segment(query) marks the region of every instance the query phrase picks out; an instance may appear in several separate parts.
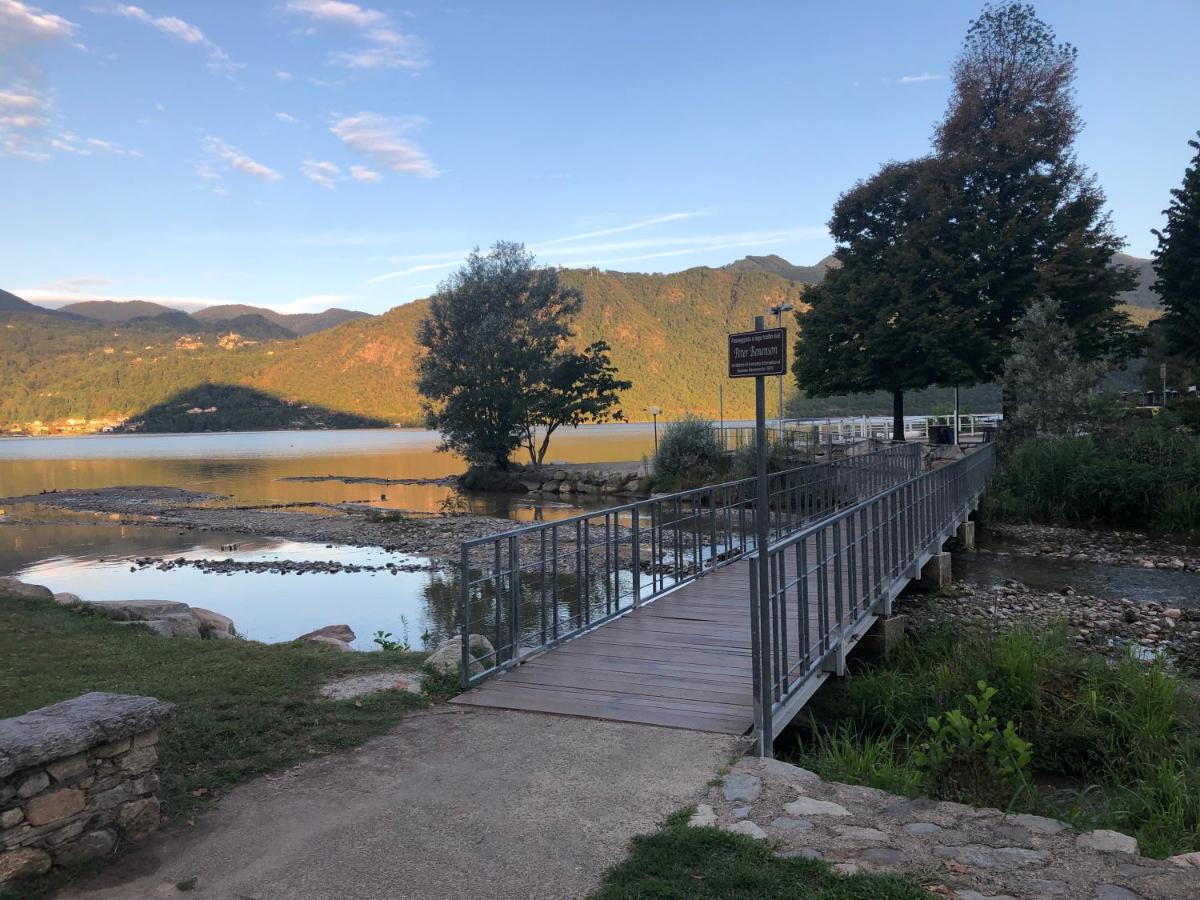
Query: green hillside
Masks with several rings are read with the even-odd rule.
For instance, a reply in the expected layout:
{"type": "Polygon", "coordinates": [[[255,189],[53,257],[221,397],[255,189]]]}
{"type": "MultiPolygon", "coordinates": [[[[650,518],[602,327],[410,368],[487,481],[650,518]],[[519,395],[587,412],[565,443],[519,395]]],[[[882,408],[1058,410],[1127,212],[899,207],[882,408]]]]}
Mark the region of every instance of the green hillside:
{"type": "MultiPolygon", "coordinates": [[[[316,420],[330,427],[348,426],[358,416],[390,423],[419,424],[423,418],[412,380],[418,351],[413,335],[429,304],[421,299],[376,316],[362,316],[302,337],[287,338],[289,326],[253,307],[229,307],[195,318],[176,311],[112,324],[47,312],[6,294],[0,302],[0,429],[77,419],[98,421],[73,426],[83,431],[117,419],[143,419],[152,407],[154,427],[166,427],[190,392],[209,384],[226,386],[222,397],[255,397],[203,418],[205,428],[291,427],[312,417],[295,415],[297,408],[310,407],[316,420]],[[262,416],[263,395],[286,404],[262,416]],[[219,341],[228,327],[248,341],[219,341]],[[228,389],[241,387],[259,393],[240,395],[228,389]]],[[[626,417],[647,420],[646,407],[659,405],[669,419],[689,410],[716,419],[722,388],[726,419],[752,416],[753,382],[725,378],[727,332],[752,329],[754,316],[779,303],[801,304],[807,279],[819,280],[830,261],[807,267],[793,266],[778,256],[750,257],[721,268],[698,267],[674,274],[638,274],[590,269],[562,270],[561,281],[582,290],[586,301],[576,324],[579,345],[605,339],[622,374],[635,385],[622,398],[626,417]]],[[[797,414],[866,413],[886,404],[871,396],[802,401],[789,386],[790,405],[797,414]]],[[[945,405],[946,393],[933,391],[913,398],[918,406],[945,405]]],[[[965,400],[975,408],[995,403],[986,390],[965,400]]],[[[1143,306],[1135,310],[1147,319],[1157,313],[1143,306]]]]}
{"type": "MultiPolygon", "coordinates": [[[[233,347],[218,347],[216,335],[190,332],[194,339],[183,339],[168,315],[111,324],[18,312],[0,314],[0,428],[34,422],[141,418],[146,411],[204,383],[243,386],[289,402],[391,422],[414,424],[421,422],[420,400],[413,387],[416,327],[428,305],[421,299],[378,316],[356,318],[337,327],[292,340],[271,340],[233,347]]],[[[631,274],[596,270],[564,270],[561,279],[585,292],[585,307],[576,324],[580,344],[607,339],[623,376],[635,382],[623,401],[627,417],[644,420],[646,406],[660,405],[669,417],[691,409],[716,417],[720,385],[725,387],[725,414],[730,417],[750,415],[753,384],[724,378],[726,333],[752,327],[754,315],[779,302],[799,303],[805,286],[769,273],[733,271],[701,267],[670,275],[631,274]]],[[[212,418],[231,428],[224,416],[212,418]]]]}

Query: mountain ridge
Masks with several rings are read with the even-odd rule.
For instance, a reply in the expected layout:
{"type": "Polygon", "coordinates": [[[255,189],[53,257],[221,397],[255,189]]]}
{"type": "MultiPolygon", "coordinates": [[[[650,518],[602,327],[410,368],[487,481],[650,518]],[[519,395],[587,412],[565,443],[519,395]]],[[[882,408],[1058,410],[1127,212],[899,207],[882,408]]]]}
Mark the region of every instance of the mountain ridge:
{"type": "MultiPolygon", "coordinates": [[[[0,428],[10,430],[36,422],[84,421],[80,428],[94,430],[140,414],[207,383],[257,391],[288,403],[320,407],[333,422],[341,414],[412,426],[424,422],[420,398],[415,391],[416,331],[429,306],[428,298],[412,301],[375,316],[363,315],[303,336],[262,333],[256,329],[283,329],[261,315],[204,321],[179,311],[130,321],[119,327],[4,300],[0,295],[0,348],[0,428]],[[231,321],[245,340],[227,340],[220,335],[231,321]]],[[[578,346],[602,339],[610,344],[615,365],[634,386],[621,397],[625,417],[641,421],[650,406],[660,406],[670,417],[688,410],[709,417],[741,418],[753,414],[753,385],[750,379],[725,379],[726,334],[751,327],[754,317],[781,303],[802,307],[809,282],[794,276],[821,277],[833,262],[827,258],[810,267],[795,266],[778,256],[750,257],[717,268],[701,266],[670,274],[623,273],[595,268],[559,270],[562,285],[581,289],[586,301],[574,324],[578,346]]],[[[1157,314],[1141,306],[1130,311],[1147,319],[1157,314]]],[[[229,304],[217,313],[244,309],[229,304]]],[[[230,419],[213,416],[225,428],[230,419]]]]}

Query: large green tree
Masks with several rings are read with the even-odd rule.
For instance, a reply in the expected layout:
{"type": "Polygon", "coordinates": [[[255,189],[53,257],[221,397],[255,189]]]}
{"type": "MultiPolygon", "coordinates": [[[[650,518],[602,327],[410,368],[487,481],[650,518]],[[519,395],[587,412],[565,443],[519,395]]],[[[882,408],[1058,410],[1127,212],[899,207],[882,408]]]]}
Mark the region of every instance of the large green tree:
{"type": "Polygon", "coordinates": [[[883,390],[893,393],[893,439],[904,440],[904,391],[942,384],[973,381],[969,361],[980,349],[970,312],[954,304],[941,287],[943,268],[936,255],[937,205],[942,202],[937,159],[927,158],[885,165],[875,176],[858,184],[838,198],[829,226],[837,245],[835,255],[841,266],[829,270],[823,283],[809,290],[805,297],[810,309],[797,315],[799,327],[793,370],[799,385],[811,396],[883,390]]]}
{"type": "Polygon", "coordinates": [[[1135,348],[1134,328],[1117,308],[1119,294],[1136,283],[1133,270],[1113,264],[1113,256],[1123,245],[1104,210],[1105,195],[1075,155],[1074,144],[1083,124],[1073,95],[1077,50],[1060,41],[1029,4],[1009,2],[987,6],[971,26],[953,72],[953,91],[945,117],[936,130],[935,145],[945,191],[936,251],[945,268],[945,286],[958,306],[973,311],[976,324],[990,339],[971,366],[979,380],[988,381],[999,375],[1018,321],[1035,298],[1054,299],[1084,358],[1124,358],[1135,348]]]}
{"type": "Polygon", "coordinates": [[[417,388],[423,397],[428,425],[442,433],[442,449],[458,451],[471,465],[507,470],[512,452],[525,444],[535,465],[542,461],[552,433],[559,427],[620,418],[619,393],[631,384],[617,379],[606,344],[597,341],[579,354],[571,348],[571,319],[579,312],[584,298],[578,290],[561,287],[556,269],[536,266],[533,256],[520,243],[498,242],[486,256],[476,249],[431,299],[429,313],[418,328],[418,343],[425,351],[417,363],[417,388]]]}
{"type": "Polygon", "coordinates": [[[1167,349],[1192,361],[1200,361],[1200,142],[1192,140],[1188,143],[1196,152],[1184,174],[1182,185],[1172,190],[1170,206],[1164,211],[1166,223],[1162,229],[1153,231],[1159,243],[1153,253],[1156,278],[1154,288],[1161,297],[1166,311],[1161,324],[1167,343],[1167,349]]]}

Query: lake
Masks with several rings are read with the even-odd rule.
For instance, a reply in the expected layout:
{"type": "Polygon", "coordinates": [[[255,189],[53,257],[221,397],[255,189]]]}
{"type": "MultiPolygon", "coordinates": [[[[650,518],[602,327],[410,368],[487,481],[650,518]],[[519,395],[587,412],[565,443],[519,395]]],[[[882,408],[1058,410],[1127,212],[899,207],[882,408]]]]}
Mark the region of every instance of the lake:
{"type": "MultiPolygon", "coordinates": [[[[10,574],[91,600],[146,599],[178,600],[227,614],[245,636],[270,642],[287,640],[326,624],[345,622],[359,635],[355,647],[371,649],[374,630],[382,629],[400,637],[406,625],[414,648],[446,636],[454,626],[459,594],[443,573],[403,571],[426,560],[378,550],[225,534],[186,532],[161,527],[111,524],[89,517],[41,510],[42,525],[6,524],[0,514],[0,575],[10,574]],[[266,562],[277,560],[336,562],[382,569],[393,562],[398,570],[327,574],[213,573],[186,566],[163,571],[131,565],[130,559],[145,556],[266,562]],[[221,551],[221,547],[237,542],[237,551],[221,551]]],[[[134,485],[166,485],[233,496],[240,503],[293,502],[369,502],[373,505],[435,513],[454,489],[446,485],[385,485],[280,480],[325,475],[398,479],[443,477],[463,471],[461,458],[436,451],[439,436],[426,430],[386,430],[98,436],[0,439],[0,498],[56,490],[134,485]]],[[[636,460],[653,452],[652,425],[585,426],[555,436],[549,455],[555,462],[608,463],[636,460]]],[[[597,498],[532,500],[518,495],[472,495],[472,511],[523,520],[569,516],[597,498]]]]}

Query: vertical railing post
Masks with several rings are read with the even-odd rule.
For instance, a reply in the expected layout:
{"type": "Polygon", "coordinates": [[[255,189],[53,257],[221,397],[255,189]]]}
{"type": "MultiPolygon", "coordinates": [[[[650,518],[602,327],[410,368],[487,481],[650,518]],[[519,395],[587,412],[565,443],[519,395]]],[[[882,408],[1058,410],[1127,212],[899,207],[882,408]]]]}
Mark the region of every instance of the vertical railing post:
{"type": "Polygon", "coordinates": [[[641,604],[641,558],[640,551],[641,543],[640,520],[640,503],[633,505],[632,518],[632,533],[633,547],[631,555],[631,561],[633,585],[633,607],[638,608],[641,604]]]}
{"type": "Polygon", "coordinates": [[[470,655],[469,648],[470,626],[470,579],[469,560],[470,554],[468,546],[464,543],[460,550],[461,623],[461,673],[462,683],[465,688],[469,682],[470,655]]]}
{"type": "Polygon", "coordinates": [[[519,547],[519,541],[515,535],[509,538],[509,555],[510,577],[509,591],[510,595],[509,604],[509,612],[510,660],[516,662],[518,658],[521,639],[520,582],[521,569],[519,547]]]}

